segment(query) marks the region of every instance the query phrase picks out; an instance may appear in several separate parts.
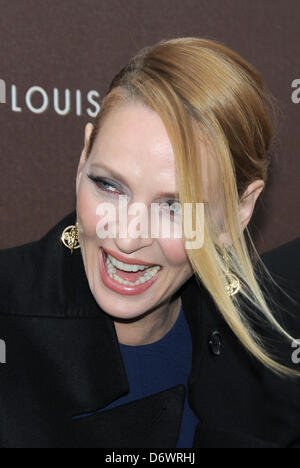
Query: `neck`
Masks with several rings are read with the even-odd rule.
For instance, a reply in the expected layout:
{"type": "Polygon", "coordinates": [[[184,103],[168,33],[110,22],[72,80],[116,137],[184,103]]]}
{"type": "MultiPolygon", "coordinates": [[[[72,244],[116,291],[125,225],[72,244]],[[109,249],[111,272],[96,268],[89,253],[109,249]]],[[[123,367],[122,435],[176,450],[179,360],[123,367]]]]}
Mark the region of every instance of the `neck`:
{"type": "Polygon", "coordinates": [[[181,307],[181,296],[171,302],[162,306],[141,318],[129,323],[114,321],[115,327],[119,342],[121,344],[132,346],[137,346],[151,344],[163,338],[174,325],[179,315],[181,307]]]}

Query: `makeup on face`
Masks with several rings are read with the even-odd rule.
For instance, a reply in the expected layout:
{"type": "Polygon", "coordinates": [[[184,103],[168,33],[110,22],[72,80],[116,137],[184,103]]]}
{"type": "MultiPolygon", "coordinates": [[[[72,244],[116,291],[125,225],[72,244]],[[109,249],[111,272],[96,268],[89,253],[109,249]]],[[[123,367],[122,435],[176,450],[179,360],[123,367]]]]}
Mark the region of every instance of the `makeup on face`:
{"type": "Polygon", "coordinates": [[[159,307],[171,300],[173,293],[191,276],[192,270],[181,238],[155,238],[150,235],[133,237],[129,234],[122,237],[101,238],[97,234],[97,226],[102,215],[96,215],[99,203],[110,203],[119,213],[119,197],[126,195],[128,199],[128,204],[143,203],[149,210],[153,203],[164,204],[162,213],[170,215],[172,230],[175,224],[172,204],[178,202],[179,196],[176,184],[176,171],[173,150],[164,125],[157,114],[141,105],[132,104],[127,107],[113,111],[106,118],[95,140],[92,151],[83,168],[81,177],[78,181],[77,206],[78,221],[82,227],[82,250],[85,268],[91,290],[97,302],[103,310],[117,318],[132,318],[144,314],[147,310],[159,307]]]}

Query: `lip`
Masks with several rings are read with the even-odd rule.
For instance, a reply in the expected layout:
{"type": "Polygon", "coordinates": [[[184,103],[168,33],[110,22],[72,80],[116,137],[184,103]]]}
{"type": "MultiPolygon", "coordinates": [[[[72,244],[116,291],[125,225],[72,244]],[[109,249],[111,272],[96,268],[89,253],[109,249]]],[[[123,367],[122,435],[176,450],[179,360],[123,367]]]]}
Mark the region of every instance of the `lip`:
{"type": "Polygon", "coordinates": [[[108,249],[105,249],[101,248],[105,251],[104,252],[109,254],[113,257],[122,262],[125,263],[132,265],[154,266],[161,266],[157,264],[152,264],[141,261],[142,260],[132,259],[126,258],[121,255],[114,252],[108,249]]]}
{"type": "Polygon", "coordinates": [[[141,293],[149,289],[158,278],[160,274],[161,270],[159,270],[155,276],[149,280],[139,285],[133,286],[123,284],[119,283],[111,278],[108,274],[106,268],[106,253],[102,247],[99,251],[100,273],[104,285],[113,291],[123,295],[136,295],[141,293]]]}

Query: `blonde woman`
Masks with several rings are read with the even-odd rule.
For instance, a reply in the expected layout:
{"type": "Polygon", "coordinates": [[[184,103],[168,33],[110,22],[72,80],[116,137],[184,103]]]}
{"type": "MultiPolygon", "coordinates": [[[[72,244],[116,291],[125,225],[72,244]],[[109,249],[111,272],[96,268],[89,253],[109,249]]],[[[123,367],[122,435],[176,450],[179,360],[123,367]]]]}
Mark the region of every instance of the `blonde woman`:
{"type": "Polygon", "coordinates": [[[299,346],[297,340],[300,336],[299,283],[300,243],[297,239],[259,258],[248,229],[255,205],[267,182],[270,148],[276,122],[273,101],[256,69],[236,53],[217,41],[188,37],[162,41],[139,52],[112,81],[95,122],[87,124],[76,180],[77,208],[39,241],[0,252],[1,279],[0,336],[2,340],[0,446],[5,447],[191,448],[208,447],[300,447],[299,346]],[[159,206],[159,217],[152,217],[152,206],[159,206]],[[137,219],[137,208],[142,209],[143,217],[137,219]]]}

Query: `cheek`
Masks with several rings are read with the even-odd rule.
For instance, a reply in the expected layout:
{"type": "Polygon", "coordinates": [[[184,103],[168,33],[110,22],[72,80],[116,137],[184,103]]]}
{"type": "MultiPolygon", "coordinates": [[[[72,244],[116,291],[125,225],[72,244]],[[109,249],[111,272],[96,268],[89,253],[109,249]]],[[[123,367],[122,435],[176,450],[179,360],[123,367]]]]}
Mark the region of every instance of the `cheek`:
{"type": "Polygon", "coordinates": [[[166,260],[166,261],[170,267],[181,267],[189,265],[189,261],[184,246],[184,241],[181,239],[160,239],[160,246],[166,260]]]}
{"type": "Polygon", "coordinates": [[[84,182],[82,182],[79,187],[76,204],[77,208],[77,213],[78,221],[81,226],[83,231],[84,237],[95,237],[96,233],[96,225],[100,218],[96,214],[97,205],[98,201],[89,186],[84,182]]]}

